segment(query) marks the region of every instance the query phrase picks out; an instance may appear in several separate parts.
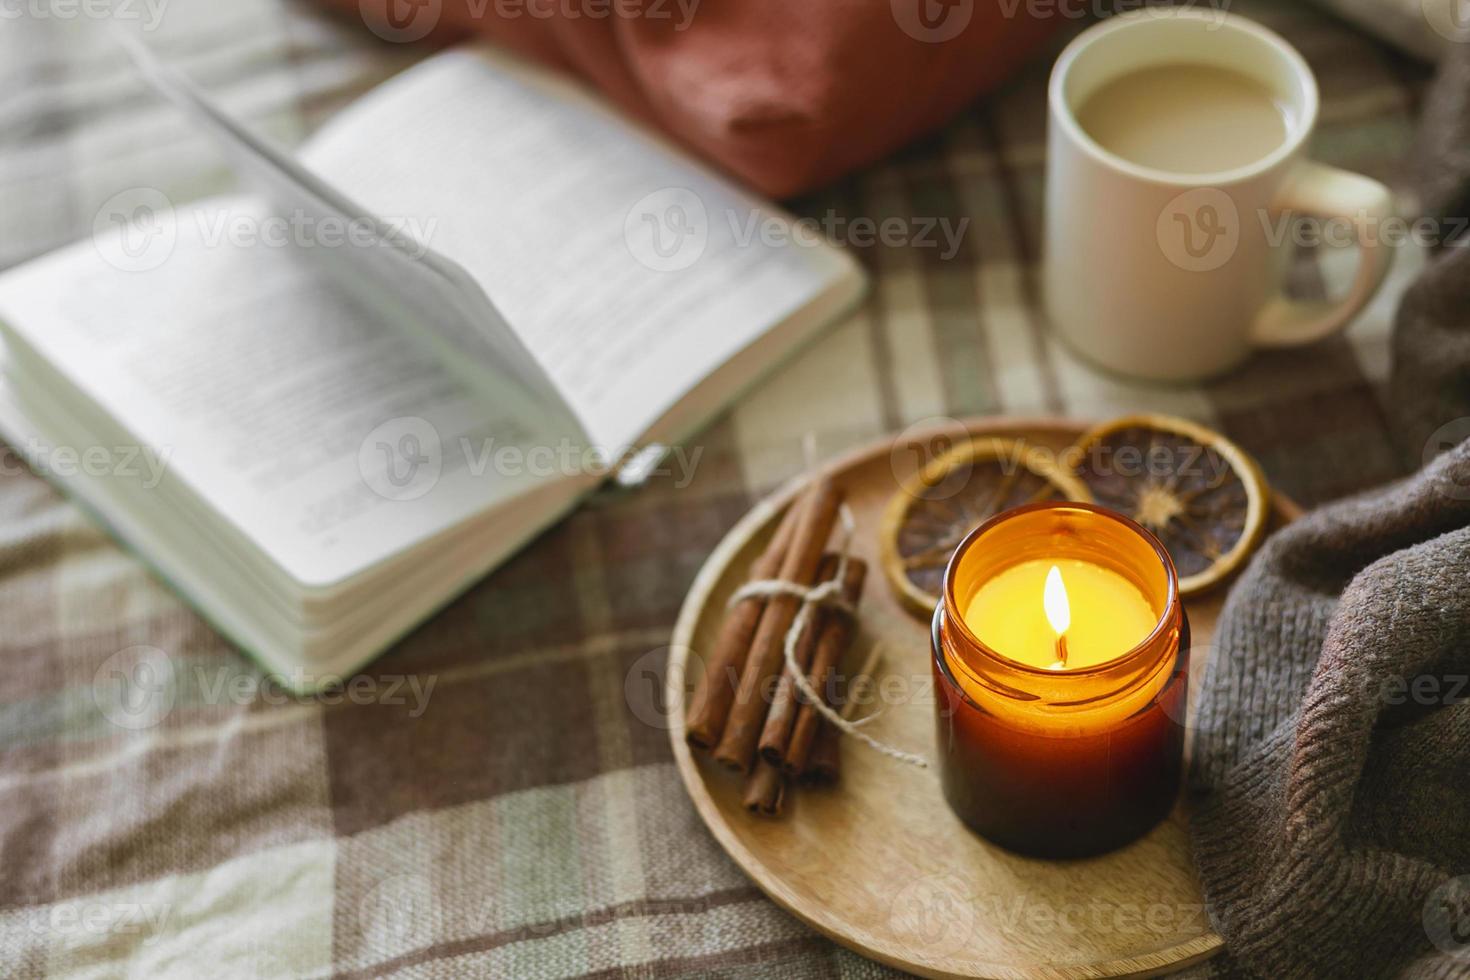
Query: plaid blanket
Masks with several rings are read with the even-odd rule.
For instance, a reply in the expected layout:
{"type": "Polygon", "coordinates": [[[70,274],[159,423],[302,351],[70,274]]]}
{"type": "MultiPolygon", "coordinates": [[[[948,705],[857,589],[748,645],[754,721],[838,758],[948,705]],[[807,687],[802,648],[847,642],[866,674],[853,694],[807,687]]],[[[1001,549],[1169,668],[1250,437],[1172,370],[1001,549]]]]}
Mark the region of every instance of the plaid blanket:
{"type": "MultiPolygon", "coordinates": [[[[1396,476],[1405,464],[1390,446],[1381,406],[1393,300],[1420,260],[1405,251],[1388,289],[1346,336],[1310,349],[1259,356],[1245,370],[1204,387],[1142,388],[1088,371],[1047,335],[1035,306],[1047,59],[1041,59],[999,95],[976,104],[939,135],[796,206],[802,214],[972,219],[958,254],[874,244],[860,250],[876,281],[868,304],[703,432],[693,483],[602,493],[404,641],[336,697],[296,698],[269,684],[144,567],[10,454],[0,475],[0,976],[45,976],[879,976],[891,973],[814,934],[768,901],[724,856],[685,799],[640,672],[658,669],[680,601],[706,554],[757,496],[801,468],[800,434],[813,431],[826,455],[933,416],[1042,412],[1093,418],[1131,409],[1179,413],[1219,426],[1256,454],[1279,488],[1310,505],[1396,476]]],[[[181,201],[227,187],[231,176],[205,143],[132,80],[93,22],[33,13],[0,24],[0,267],[88,235],[96,209],[119,189],[148,184],[181,201]]],[[[230,108],[290,144],[338,107],[423,52],[270,0],[172,0],[151,40],[217,92],[230,108]]],[[[1305,6],[1237,4],[1295,40],[1319,74],[1326,103],[1317,156],[1393,182],[1408,143],[1424,71],[1305,6]]],[[[1308,295],[1344,285],[1353,255],[1304,253],[1294,286],[1308,295]]]]}

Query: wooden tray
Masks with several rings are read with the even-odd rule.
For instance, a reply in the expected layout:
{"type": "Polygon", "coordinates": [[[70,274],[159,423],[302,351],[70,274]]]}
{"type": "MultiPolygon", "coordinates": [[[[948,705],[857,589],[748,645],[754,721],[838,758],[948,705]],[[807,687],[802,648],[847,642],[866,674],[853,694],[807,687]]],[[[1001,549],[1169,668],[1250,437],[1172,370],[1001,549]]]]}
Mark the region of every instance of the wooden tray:
{"type": "MultiPolygon", "coordinates": [[[[774,901],[820,932],[867,957],[928,977],[1059,978],[1158,975],[1206,958],[1222,947],[1204,912],[1181,808],[1142,840],[1114,853],[1083,861],[1049,862],[1019,857],[987,843],[960,824],[941,795],[936,772],[903,765],[855,743],[843,744],[843,778],[836,788],[790,792],[782,819],[751,816],[741,808],[741,779],[688,750],[683,729],[684,700],[703,666],[689,651],[710,651],[727,600],[774,529],[775,518],[799,489],[799,480],[758,504],[722,541],[698,575],[675,626],[668,678],[674,756],[685,785],[701,817],[730,856],[774,901]]],[[[878,560],[876,533],[884,506],[902,478],[926,460],[916,449],[947,432],[939,428],[889,439],[848,455],[827,467],[844,489],[858,525],[854,548],[872,567],[862,604],[862,628],[853,652],[883,643],[885,660],[878,679],[893,686],[903,703],[889,703],[866,730],[883,741],[934,758],[929,626],[904,611],[889,589],[878,560]]],[[[1059,419],[985,419],[962,424],[974,434],[1017,436],[1060,450],[1071,443],[1084,426],[1059,419]]],[[[1194,635],[1193,679],[1201,677],[1223,592],[1219,591],[1187,604],[1194,635]]],[[[1277,496],[1274,521],[1294,520],[1298,508],[1277,496]]]]}

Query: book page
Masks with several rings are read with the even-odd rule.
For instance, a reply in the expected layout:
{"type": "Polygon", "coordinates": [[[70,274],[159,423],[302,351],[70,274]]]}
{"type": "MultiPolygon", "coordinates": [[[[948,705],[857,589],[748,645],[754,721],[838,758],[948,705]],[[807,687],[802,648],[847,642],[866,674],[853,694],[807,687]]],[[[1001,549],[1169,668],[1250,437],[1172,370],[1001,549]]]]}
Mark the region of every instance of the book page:
{"type": "Polygon", "coordinates": [[[381,86],[331,122],[304,147],[301,159],[328,181],[378,213],[433,225],[432,246],[471,273],[543,365],[595,440],[608,447],[626,447],[707,376],[841,277],[856,275],[850,259],[818,239],[792,230],[789,220],[608,108],[570,81],[483,46],[442,53],[381,86]]]}
{"type": "Polygon", "coordinates": [[[229,116],[186,76],[159,61],[142,41],[120,30],[114,34],[146,81],[210,134],[239,168],[263,190],[291,226],[307,260],[314,261],[370,305],[403,319],[433,327],[429,339],[442,348],[448,363],[506,401],[529,402],[562,419],[575,418],[566,400],[481,288],[460,266],[435,252],[418,226],[373,214],[298,164],[294,159],[229,116]],[[345,238],[354,247],[339,247],[345,238]]]}
{"type": "MultiPolygon", "coordinates": [[[[0,316],[17,370],[59,392],[75,389],[76,413],[96,433],[112,427],[111,460],[126,453],[154,493],[173,494],[183,507],[200,498],[219,514],[223,531],[303,586],[327,589],[446,528],[561,476],[554,466],[533,469],[524,463],[530,450],[579,438],[575,430],[549,428],[545,413],[517,411],[471,387],[419,338],[346,292],[290,243],[272,244],[269,233],[248,241],[220,229],[266,229],[278,218],[266,201],[227,196],[150,217],[148,227],[122,226],[0,276],[0,316]],[[496,465],[505,446],[520,452],[516,467],[496,465]],[[162,241],[164,252],[141,251],[162,241]]],[[[95,447],[69,445],[66,465],[77,466],[95,447]]]]}

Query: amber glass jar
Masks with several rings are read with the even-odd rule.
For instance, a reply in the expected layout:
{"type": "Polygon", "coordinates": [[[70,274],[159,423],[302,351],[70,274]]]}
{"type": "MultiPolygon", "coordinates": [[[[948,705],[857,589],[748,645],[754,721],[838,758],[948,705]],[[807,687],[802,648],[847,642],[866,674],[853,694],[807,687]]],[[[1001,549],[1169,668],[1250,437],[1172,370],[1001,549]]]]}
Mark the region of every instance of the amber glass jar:
{"type": "Polygon", "coordinates": [[[1077,503],[1045,503],[1014,509],[985,522],[964,540],[950,561],[932,632],[938,715],[938,754],[945,796],[957,815],[976,832],[1011,851],[1042,857],[1080,857],[1112,850],[1146,833],[1169,812],[1177,796],[1181,777],[1187,690],[1189,629],[1171,559],[1158,539],[1129,518],[1099,507],[1077,503]],[[1158,616],[1156,628],[1127,653],[1098,666],[1061,670],[1040,668],[1013,660],[981,643],[963,616],[980,584],[1014,564],[1042,559],[1080,559],[1109,568],[1135,584],[1158,616]]]}

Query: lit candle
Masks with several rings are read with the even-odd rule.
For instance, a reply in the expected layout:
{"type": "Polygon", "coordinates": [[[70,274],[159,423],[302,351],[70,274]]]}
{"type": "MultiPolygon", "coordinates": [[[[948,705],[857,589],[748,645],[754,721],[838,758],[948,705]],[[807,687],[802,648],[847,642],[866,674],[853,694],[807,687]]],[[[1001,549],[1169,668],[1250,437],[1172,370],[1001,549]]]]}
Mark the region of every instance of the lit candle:
{"type": "Polygon", "coordinates": [[[1066,643],[1066,635],[1071,623],[1070,603],[1058,565],[1051,565],[1048,571],[1043,596],[1043,606],[1048,623],[1055,634],[1055,661],[1050,665],[1052,669],[1065,669],[1068,665],[1069,656],[1066,643]]]}
{"type": "Polygon", "coordinates": [[[988,648],[1021,663],[1052,669],[1090,667],[1119,658],[1142,642],[1156,626],[1160,615],[1132,581],[1102,565],[1075,559],[1034,559],[1007,568],[981,584],[964,613],[965,623],[988,648]]]}
{"type": "Polygon", "coordinates": [[[985,522],[958,547],[946,574],[944,598],[934,616],[934,663],[939,693],[939,752],[945,795],[960,818],[983,835],[1016,851],[1043,856],[1079,856],[1111,849],[1143,833],[1166,814],[1176,796],[1181,771],[1188,628],[1172,563],[1158,539],[1128,518],[1089,504],[1055,503],[1018,508],[985,522]]]}

